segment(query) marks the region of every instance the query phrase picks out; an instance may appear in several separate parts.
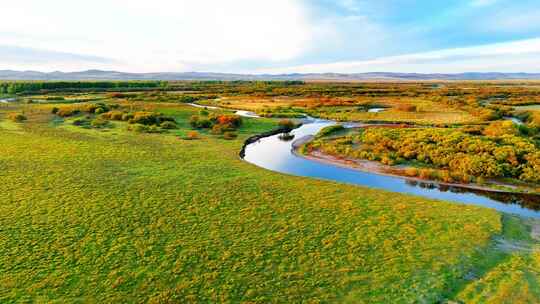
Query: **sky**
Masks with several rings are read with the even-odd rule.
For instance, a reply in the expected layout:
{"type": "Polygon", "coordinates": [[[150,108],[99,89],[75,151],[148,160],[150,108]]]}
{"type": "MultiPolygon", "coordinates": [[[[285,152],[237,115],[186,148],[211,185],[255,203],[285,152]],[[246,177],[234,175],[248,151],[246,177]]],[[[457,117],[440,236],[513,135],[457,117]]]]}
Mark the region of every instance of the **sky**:
{"type": "Polygon", "coordinates": [[[488,72],[540,72],[540,3],[536,0],[450,0],[444,1],[422,0],[200,0],[17,0],[0,3],[0,69],[45,71],[78,71],[90,69],[114,70],[129,72],[184,72],[189,71],[239,73],[324,73],[400,72],[433,73],[488,72]]]}

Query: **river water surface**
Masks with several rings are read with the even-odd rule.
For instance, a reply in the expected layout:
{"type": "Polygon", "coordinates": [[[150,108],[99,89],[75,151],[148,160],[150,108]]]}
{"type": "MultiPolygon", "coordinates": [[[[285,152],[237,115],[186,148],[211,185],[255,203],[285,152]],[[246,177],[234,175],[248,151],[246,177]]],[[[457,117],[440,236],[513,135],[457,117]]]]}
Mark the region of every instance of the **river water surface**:
{"type": "MultiPolygon", "coordinates": [[[[299,157],[292,153],[292,140],[286,141],[279,135],[269,136],[246,146],[244,159],[248,162],[269,170],[294,175],[341,182],[396,192],[416,195],[429,198],[487,207],[503,212],[529,217],[540,218],[540,195],[508,194],[491,192],[454,187],[448,187],[429,182],[425,183],[412,182],[402,178],[376,174],[324,163],[299,157]]],[[[307,119],[301,127],[290,133],[297,139],[316,134],[323,128],[334,124],[336,122],[313,119],[307,119]]]]}

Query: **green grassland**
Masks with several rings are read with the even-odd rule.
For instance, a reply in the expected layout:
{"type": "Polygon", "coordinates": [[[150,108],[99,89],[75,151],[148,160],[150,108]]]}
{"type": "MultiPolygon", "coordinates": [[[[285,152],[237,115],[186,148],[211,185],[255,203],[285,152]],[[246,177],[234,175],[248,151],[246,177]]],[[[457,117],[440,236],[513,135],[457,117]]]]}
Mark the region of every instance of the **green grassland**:
{"type": "Polygon", "coordinates": [[[497,252],[493,241],[511,227],[509,236],[524,238],[521,220],[505,226],[500,213],[490,210],[329,182],[283,175],[258,168],[239,159],[238,153],[246,137],[277,127],[277,121],[268,119],[244,120],[237,139],[228,141],[204,131],[199,140],[183,140],[182,136],[191,130],[187,121],[199,109],[171,103],[137,103],[133,107],[174,116],[179,128],[159,134],[141,134],[126,130],[126,123],[116,122],[108,129],[83,129],[50,114],[54,104],[0,106],[0,302],[163,303],[215,302],[274,303],[308,302],[393,303],[430,303],[452,299],[480,300],[507,294],[509,283],[519,283],[518,299],[536,299],[538,288],[533,261],[539,265],[537,254],[497,252]],[[23,112],[29,119],[21,124],[6,120],[6,113],[23,112]],[[467,275],[481,268],[473,280],[467,275]]]}
{"type": "Polygon", "coordinates": [[[514,254],[488,273],[481,279],[469,286],[457,296],[463,303],[538,303],[540,296],[540,290],[538,282],[540,279],[540,255],[537,253],[530,255],[514,254]]]}

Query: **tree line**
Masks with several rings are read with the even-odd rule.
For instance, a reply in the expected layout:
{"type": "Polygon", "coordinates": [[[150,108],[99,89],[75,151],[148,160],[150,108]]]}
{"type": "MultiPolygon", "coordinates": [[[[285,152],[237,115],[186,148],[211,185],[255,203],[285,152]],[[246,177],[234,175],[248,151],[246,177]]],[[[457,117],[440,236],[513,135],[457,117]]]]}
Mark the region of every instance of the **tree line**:
{"type": "Polygon", "coordinates": [[[0,82],[0,94],[9,94],[32,93],[54,91],[77,90],[115,90],[136,89],[159,88],[164,88],[168,86],[168,83],[164,81],[8,81],[4,82],[0,82]]]}

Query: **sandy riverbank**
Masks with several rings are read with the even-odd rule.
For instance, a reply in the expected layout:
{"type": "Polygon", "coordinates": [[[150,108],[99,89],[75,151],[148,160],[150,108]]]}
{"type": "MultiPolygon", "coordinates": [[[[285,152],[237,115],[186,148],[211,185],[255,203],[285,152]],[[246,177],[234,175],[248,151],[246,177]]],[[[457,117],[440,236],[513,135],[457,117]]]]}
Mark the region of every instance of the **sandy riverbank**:
{"type": "Polygon", "coordinates": [[[435,184],[450,187],[454,187],[463,188],[481,191],[487,191],[497,193],[522,193],[525,191],[519,191],[517,186],[498,182],[492,182],[488,185],[469,184],[459,183],[448,183],[439,181],[407,176],[405,172],[407,168],[403,167],[390,166],[382,164],[378,162],[372,161],[338,157],[326,154],[319,151],[313,151],[306,155],[299,152],[298,150],[301,146],[309,141],[307,137],[298,143],[294,143],[293,153],[298,156],[314,161],[366,172],[401,178],[405,180],[421,183],[435,184]],[[514,189],[516,191],[496,189],[496,186],[514,189]]]}

